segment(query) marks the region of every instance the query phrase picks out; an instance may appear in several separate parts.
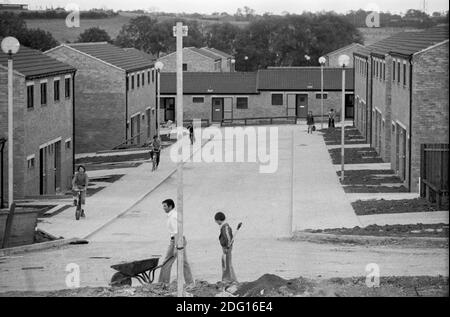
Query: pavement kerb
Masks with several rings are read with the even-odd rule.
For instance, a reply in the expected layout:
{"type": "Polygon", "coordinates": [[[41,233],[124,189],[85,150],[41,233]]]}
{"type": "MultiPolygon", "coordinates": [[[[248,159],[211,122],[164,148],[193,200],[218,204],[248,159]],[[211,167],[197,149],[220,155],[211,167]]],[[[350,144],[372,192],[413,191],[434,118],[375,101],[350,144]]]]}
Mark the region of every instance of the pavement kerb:
{"type": "MultiPolygon", "coordinates": [[[[177,168],[174,168],[171,172],[158,183],[154,186],[147,192],[144,194],[130,206],[127,208],[122,212],[114,216],[105,223],[100,226],[84,237],[86,240],[90,238],[103,229],[109,225],[117,219],[129,212],[133,208],[141,202],[150,194],[154,191],[168,179],[174,174],[177,172],[177,168]]],[[[196,153],[200,150],[209,142],[214,138],[212,136],[210,139],[206,140],[199,149],[191,154],[189,158],[189,159],[193,157],[195,153],[196,153]]],[[[185,162],[184,161],[183,165],[187,163],[185,162]]],[[[170,150],[170,147],[167,149],[170,150]]]]}
{"type": "Polygon", "coordinates": [[[0,249],[0,257],[4,257],[13,255],[17,254],[43,250],[52,248],[61,247],[76,242],[82,241],[82,239],[76,238],[71,238],[69,239],[63,239],[46,242],[29,245],[4,249],[0,249]]]}
{"type": "Polygon", "coordinates": [[[347,242],[351,241],[365,243],[395,242],[417,243],[418,242],[433,242],[442,243],[447,242],[448,244],[449,239],[448,237],[444,238],[440,237],[414,237],[380,236],[372,236],[350,235],[329,234],[325,233],[314,233],[302,231],[297,231],[293,233],[291,240],[299,241],[318,242],[347,242]]]}

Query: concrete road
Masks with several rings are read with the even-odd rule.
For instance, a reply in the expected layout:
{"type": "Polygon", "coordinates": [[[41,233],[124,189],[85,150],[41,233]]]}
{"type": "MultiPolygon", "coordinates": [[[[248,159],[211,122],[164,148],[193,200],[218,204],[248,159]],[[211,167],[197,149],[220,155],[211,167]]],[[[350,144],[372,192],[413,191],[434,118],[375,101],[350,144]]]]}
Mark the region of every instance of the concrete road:
{"type": "MultiPolygon", "coordinates": [[[[307,136],[302,126],[279,128],[279,167],[274,174],[261,174],[257,163],[188,163],[185,168],[184,181],[185,234],[188,240],[187,252],[195,278],[215,282],[220,280],[220,263],[221,251],[218,241],[219,229],[212,218],[217,211],[225,212],[233,229],[240,221],[245,224],[236,239],[234,253],[234,262],[236,273],[241,281],[255,280],[265,273],[273,273],[285,278],[304,277],[339,277],[364,276],[366,265],[370,263],[378,263],[382,275],[448,275],[448,249],[431,249],[371,248],[360,246],[327,245],[304,242],[296,242],[284,239],[291,234],[291,220],[291,129],[296,129],[297,143],[306,146],[320,141],[320,136],[307,136]]],[[[143,259],[156,255],[164,256],[168,243],[168,235],[166,227],[166,216],[161,209],[161,202],[170,197],[176,201],[176,176],[175,174],[130,211],[91,237],[89,245],[68,247],[58,250],[49,250],[0,260],[0,292],[19,290],[52,290],[66,288],[66,266],[72,262],[80,266],[81,286],[106,286],[114,272],[109,266],[124,261],[143,259]]],[[[313,181],[316,185],[325,179],[338,183],[331,161],[320,160],[323,168],[310,162],[314,152],[306,156],[296,155],[296,165],[308,169],[309,165],[332,174],[314,180],[297,178],[304,188],[313,181]]],[[[308,216],[307,223],[314,223],[313,217],[334,219],[333,208],[326,208],[315,214],[311,212],[298,214],[308,216]]],[[[323,205],[333,193],[328,191],[319,202],[323,205]]],[[[313,146],[311,151],[326,151],[326,146],[313,146]]],[[[303,195],[308,195],[309,191],[295,193],[297,201],[303,195]]],[[[351,223],[355,215],[344,213],[351,223]]],[[[220,145],[221,140],[217,139],[210,144],[220,145]]],[[[334,185],[327,184],[327,188],[331,191],[334,185]]],[[[309,204],[315,203],[305,197],[309,204]]],[[[324,156],[322,152],[315,155],[324,156]]],[[[307,206],[311,211],[313,206],[307,206]]]]}

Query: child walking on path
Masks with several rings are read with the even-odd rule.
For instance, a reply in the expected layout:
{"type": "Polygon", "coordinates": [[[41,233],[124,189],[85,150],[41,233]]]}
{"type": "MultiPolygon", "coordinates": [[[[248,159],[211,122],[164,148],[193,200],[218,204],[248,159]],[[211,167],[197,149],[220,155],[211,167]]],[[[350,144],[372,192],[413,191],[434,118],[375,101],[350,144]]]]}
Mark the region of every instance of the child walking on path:
{"type": "Polygon", "coordinates": [[[215,215],[215,219],[216,223],[220,226],[220,232],[219,241],[222,248],[223,253],[222,258],[222,282],[229,284],[236,283],[237,279],[232,265],[232,249],[233,235],[232,230],[228,223],[225,222],[226,218],[225,214],[220,212],[215,215]]]}

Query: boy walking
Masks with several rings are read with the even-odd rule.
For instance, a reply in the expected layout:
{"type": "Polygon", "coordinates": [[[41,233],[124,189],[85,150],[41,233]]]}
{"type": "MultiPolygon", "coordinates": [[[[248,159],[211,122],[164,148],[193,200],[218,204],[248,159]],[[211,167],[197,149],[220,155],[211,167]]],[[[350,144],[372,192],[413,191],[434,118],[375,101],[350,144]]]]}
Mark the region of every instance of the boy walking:
{"type": "Polygon", "coordinates": [[[229,284],[236,283],[237,279],[232,265],[232,259],[233,235],[232,230],[228,223],[225,222],[226,218],[225,213],[220,212],[215,215],[215,219],[216,223],[220,226],[220,232],[219,241],[222,248],[223,253],[222,258],[222,282],[229,284]]]}

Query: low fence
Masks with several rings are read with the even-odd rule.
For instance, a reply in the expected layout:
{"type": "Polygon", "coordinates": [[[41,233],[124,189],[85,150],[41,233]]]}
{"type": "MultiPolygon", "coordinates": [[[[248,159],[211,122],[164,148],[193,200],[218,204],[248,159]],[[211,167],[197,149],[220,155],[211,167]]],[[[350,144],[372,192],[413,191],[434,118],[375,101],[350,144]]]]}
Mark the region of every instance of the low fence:
{"type": "Polygon", "coordinates": [[[262,117],[246,118],[224,119],[220,122],[222,127],[230,126],[255,125],[262,125],[285,124],[296,124],[298,118],[295,116],[284,116],[282,117],[262,117]]]}
{"type": "Polygon", "coordinates": [[[425,198],[431,202],[436,202],[439,208],[441,207],[443,198],[448,199],[448,189],[449,181],[448,177],[449,149],[449,144],[423,144],[421,147],[421,189],[420,191],[421,197],[425,198]]]}

